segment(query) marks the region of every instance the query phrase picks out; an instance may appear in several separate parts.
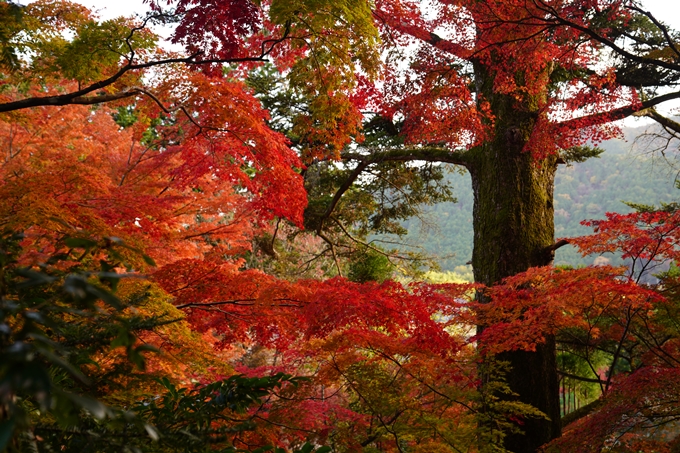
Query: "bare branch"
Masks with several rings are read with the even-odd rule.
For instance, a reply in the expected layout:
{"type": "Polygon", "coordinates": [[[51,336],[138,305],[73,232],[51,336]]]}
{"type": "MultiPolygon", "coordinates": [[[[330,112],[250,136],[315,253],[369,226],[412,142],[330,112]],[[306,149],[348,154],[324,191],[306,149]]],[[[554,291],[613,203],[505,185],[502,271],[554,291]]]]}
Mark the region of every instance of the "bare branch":
{"type": "Polygon", "coordinates": [[[535,0],[534,4],[545,11],[552,18],[552,22],[558,25],[562,25],[577,30],[597,42],[607,47],[619,55],[634,62],[642,64],[648,64],[675,71],[680,71],[680,64],[676,63],[672,63],[664,60],[637,55],[628,51],[621,47],[613,41],[601,35],[594,30],[586,26],[567,19],[559,15],[556,10],[548,5],[544,2],[539,0],[535,0]]]}
{"type": "Polygon", "coordinates": [[[569,241],[565,239],[562,239],[545,248],[544,251],[545,253],[549,253],[554,251],[564,246],[569,244],[569,241]]]}
{"type": "Polygon", "coordinates": [[[607,382],[598,378],[588,378],[576,375],[559,370],[557,372],[564,377],[571,379],[577,380],[583,382],[597,383],[600,384],[605,383],[607,382]]]}
{"type": "Polygon", "coordinates": [[[680,123],[673,120],[665,116],[660,114],[654,109],[650,108],[639,112],[639,116],[646,116],[654,120],[664,127],[664,128],[669,129],[676,133],[680,134],[680,123]]]}
{"type": "Polygon", "coordinates": [[[128,72],[171,64],[180,63],[199,66],[213,64],[227,64],[249,62],[266,62],[268,55],[272,52],[276,45],[289,38],[290,24],[286,24],[283,35],[277,39],[270,39],[263,42],[260,55],[249,57],[214,59],[200,59],[201,54],[197,53],[184,57],[155,60],[133,64],[135,53],[129,42],[134,33],[142,29],[149,19],[148,17],[142,26],[133,28],[126,39],[131,54],[126,57],[128,63],[119,68],[117,72],[105,79],[93,83],[84,88],[65,94],[50,96],[38,96],[0,104],[0,113],[42,106],[61,106],[75,104],[82,104],[89,105],[113,101],[138,94],[133,89],[128,88],[112,95],[107,94],[96,96],[86,96],[92,93],[112,85],[128,72]]]}
{"type": "MultiPolygon", "coordinates": [[[[204,308],[227,305],[242,306],[254,306],[258,299],[254,298],[250,298],[248,299],[240,299],[220,301],[197,303],[188,303],[175,306],[176,309],[195,308],[204,308]]],[[[303,302],[295,299],[287,298],[276,298],[272,301],[281,302],[292,302],[288,304],[284,303],[276,304],[277,307],[288,307],[299,308],[303,302]]]]}
{"type": "Polygon", "coordinates": [[[364,154],[354,151],[349,151],[341,153],[342,160],[352,160],[369,163],[376,163],[392,161],[397,162],[406,162],[419,161],[449,163],[466,167],[467,163],[466,158],[468,151],[453,151],[449,149],[441,147],[406,147],[404,148],[376,149],[373,150],[369,148],[370,154],[364,154]]]}
{"type": "Polygon", "coordinates": [[[664,102],[676,99],[680,99],[680,91],[662,95],[642,102],[638,104],[633,104],[605,112],[601,112],[568,120],[558,124],[570,126],[570,125],[579,126],[585,124],[591,125],[602,124],[622,119],[660,104],[664,102]]]}
{"type": "Polygon", "coordinates": [[[317,229],[317,233],[320,233],[322,229],[324,224],[324,220],[328,218],[332,213],[343,195],[350,188],[354,182],[360,175],[370,164],[372,162],[361,162],[348,177],[335,194],[321,220],[317,229]]]}

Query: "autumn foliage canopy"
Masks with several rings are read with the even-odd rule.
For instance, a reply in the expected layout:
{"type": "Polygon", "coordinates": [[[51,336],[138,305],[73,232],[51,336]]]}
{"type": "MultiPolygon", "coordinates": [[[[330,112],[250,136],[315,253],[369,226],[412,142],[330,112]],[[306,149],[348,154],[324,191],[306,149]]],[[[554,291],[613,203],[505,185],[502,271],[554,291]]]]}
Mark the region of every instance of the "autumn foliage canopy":
{"type": "MultiPolygon", "coordinates": [[[[680,210],[672,206],[587,221],[594,235],[567,239],[584,253],[619,253],[631,266],[570,269],[537,266],[493,284],[421,282],[408,273],[405,257],[372,245],[369,234],[391,232],[412,208],[383,201],[396,193],[426,205],[451,195],[431,192],[442,163],[462,164],[496,137],[500,98],[524,106],[535,122],[531,130],[508,126],[503,141],[525,141],[524,150],[538,165],[585,158],[587,145],[618,134],[610,122],[662,101],[643,99],[633,83],[634,69],[600,68],[604,48],[628,30],[640,31],[643,16],[631,2],[489,1],[434,2],[429,12],[408,0],[256,1],[252,0],[148,2],[152,12],[144,18],[101,20],[81,5],[57,0],[40,0],[26,6],[0,1],[0,436],[0,451],[170,452],[247,451],[503,451],[505,436],[546,415],[515,397],[506,382],[505,352],[533,351],[550,337],[557,340],[561,380],[592,388],[586,411],[565,426],[564,435],[544,446],[546,451],[671,451],[677,412],[680,342],[679,246],[680,210]],[[151,25],[172,25],[173,52],[160,45],[151,25]],[[475,74],[492,74],[484,87],[474,87],[475,74]],[[640,283],[651,273],[658,275],[654,284],[640,283]]],[[[660,62],[660,78],[671,78],[678,57],[663,50],[644,58],[660,62]]]]}

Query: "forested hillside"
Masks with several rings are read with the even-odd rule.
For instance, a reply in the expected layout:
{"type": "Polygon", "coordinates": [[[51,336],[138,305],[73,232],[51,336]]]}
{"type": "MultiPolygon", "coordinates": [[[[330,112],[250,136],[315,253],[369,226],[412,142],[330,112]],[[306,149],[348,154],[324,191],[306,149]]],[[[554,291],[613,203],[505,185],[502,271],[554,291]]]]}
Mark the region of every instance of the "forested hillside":
{"type": "MultiPolygon", "coordinates": [[[[593,231],[579,223],[586,219],[602,219],[607,212],[629,213],[634,210],[623,202],[646,204],[668,203],[677,200],[679,193],[675,187],[675,173],[672,167],[658,155],[648,153],[652,147],[643,139],[634,140],[647,130],[646,126],[625,129],[625,139],[610,140],[599,146],[606,151],[598,158],[592,158],[584,162],[570,165],[560,165],[555,179],[555,237],[562,238],[588,234],[593,231]]],[[[436,256],[442,270],[452,271],[457,267],[466,265],[472,255],[473,235],[472,231],[473,197],[469,173],[454,171],[447,175],[457,202],[441,203],[429,209],[422,218],[411,218],[405,225],[409,232],[405,239],[408,243],[421,247],[425,253],[436,256]]],[[[557,250],[555,264],[576,266],[592,264],[599,256],[593,255],[582,257],[573,246],[566,246],[557,250]]],[[[611,264],[622,264],[620,257],[605,256],[611,264]]],[[[462,269],[458,267],[457,272],[462,273],[462,269]]]]}

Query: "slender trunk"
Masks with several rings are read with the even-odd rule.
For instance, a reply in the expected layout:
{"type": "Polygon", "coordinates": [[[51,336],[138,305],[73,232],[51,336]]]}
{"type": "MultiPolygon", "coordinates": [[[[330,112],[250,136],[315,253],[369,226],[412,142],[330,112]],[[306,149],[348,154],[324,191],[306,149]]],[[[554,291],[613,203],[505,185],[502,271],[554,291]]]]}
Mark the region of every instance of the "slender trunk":
{"type": "Polygon", "coordinates": [[[568,404],[567,408],[569,413],[573,412],[572,395],[571,391],[571,387],[568,388],[567,399],[568,404]]]}
{"type": "MultiPolygon", "coordinates": [[[[537,161],[524,148],[536,123],[538,107],[532,106],[531,100],[524,100],[518,108],[517,98],[495,94],[481,85],[495,115],[494,137],[484,145],[471,152],[468,167],[471,175],[474,194],[474,248],[472,262],[475,281],[488,285],[496,284],[504,278],[525,271],[531,267],[549,265],[554,253],[545,251],[554,241],[553,185],[558,160],[553,156],[537,161]]],[[[520,427],[524,433],[506,436],[505,447],[514,453],[533,453],[540,446],[561,434],[560,419],[559,386],[556,359],[555,340],[551,336],[544,344],[538,345],[535,352],[522,351],[505,353],[498,358],[509,363],[510,369],[507,375],[507,382],[519,401],[530,404],[548,416],[550,420],[533,418],[524,420],[520,427]]],[[[482,83],[490,83],[492,77],[488,77],[482,83]]]]}

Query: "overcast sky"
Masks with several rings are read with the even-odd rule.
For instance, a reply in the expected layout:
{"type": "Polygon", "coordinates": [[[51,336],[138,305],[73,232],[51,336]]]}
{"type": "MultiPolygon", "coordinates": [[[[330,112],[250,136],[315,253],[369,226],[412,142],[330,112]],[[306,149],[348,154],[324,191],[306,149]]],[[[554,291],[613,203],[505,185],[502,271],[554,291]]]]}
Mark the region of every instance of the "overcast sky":
{"type": "MultiPolygon", "coordinates": [[[[94,10],[98,10],[103,17],[108,17],[129,16],[137,13],[142,14],[148,9],[144,3],[140,0],[75,0],[80,3],[94,10]]],[[[680,28],[680,1],[676,0],[643,0],[642,3],[657,17],[679,28],[680,28]]],[[[29,3],[25,0],[20,3],[29,3]]]]}
{"type": "MultiPolygon", "coordinates": [[[[107,18],[123,16],[131,16],[137,14],[141,15],[148,11],[148,5],[141,0],[71,0],[86,6],[92,10],[98,12],[102,18],[107,18]]],[[[680,1],[676,0],[642,0],[642,4],[647,8],[658,18],[668,23],[677,28],[680,28],[680,1]]],[[[33,0],[18,0],[18,3],[28,4],[33,0]]]]}

